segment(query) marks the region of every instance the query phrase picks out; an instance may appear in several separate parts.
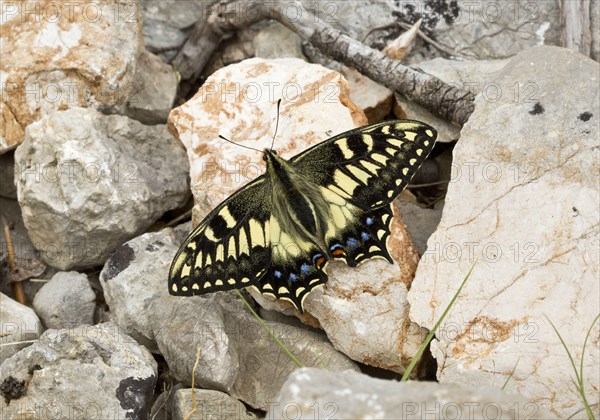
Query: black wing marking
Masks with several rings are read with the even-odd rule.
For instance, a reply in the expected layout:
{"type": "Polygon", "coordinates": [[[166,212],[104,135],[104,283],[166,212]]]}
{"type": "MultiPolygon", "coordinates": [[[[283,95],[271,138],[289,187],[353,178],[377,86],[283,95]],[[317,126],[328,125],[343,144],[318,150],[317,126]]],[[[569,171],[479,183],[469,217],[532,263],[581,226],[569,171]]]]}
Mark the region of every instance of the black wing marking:
{"type": "Polygon", "coordinates": [[[332,190],[352,204],[364,210],[373,209],[387,205],[402,191],[433,148],[437,134],[431,126],[415,120],[395,120],[359,128],[340,134],[310,148],[294,157],[290,161],[296,170],[317,184],[332,190]]]}
{"type": "Polygon", "coordinates": [[[169,292],[173,295],[183,296],[198,295],[218,291],[243,288],[257,283],[266,272],[271,263],[271,249],[268,231],[268,225],[271,214],[271,194],[268,180],[261,176],[229,197],[213,210],[193,231],[179,249],[172,262],[169,275],[169,292]]]}

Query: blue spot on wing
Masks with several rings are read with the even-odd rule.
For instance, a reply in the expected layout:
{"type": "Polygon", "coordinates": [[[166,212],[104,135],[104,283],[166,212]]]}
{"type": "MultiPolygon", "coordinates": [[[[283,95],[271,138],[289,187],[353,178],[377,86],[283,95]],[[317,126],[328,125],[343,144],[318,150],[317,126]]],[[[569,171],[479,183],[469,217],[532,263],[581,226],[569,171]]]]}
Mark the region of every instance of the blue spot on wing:
{"type": "Polygon", "coordinates": [[[274,277],[279,278],[283,277],[282,276],[282,273],[280,271],[276,270],[274,272],[274,277]]]}
{"type": "Polygon", "coordinates": [[[353,249],[353,248],[357,248],[359,246],[359,242],[354,238],[350,237],[351,238],[348,238],[346,243],[348,248],[353,249]]]}
{"type": "Polygon", "coordinates": [[[364,241],[366,241],[370,239],[371,235],[367,232],[361,232],[361,239],[364,241]]]}
{"type": "Polygon", "coordinates": [[[291,273],[289,277],[290,281],[294,282],[298,280],[298,276],[296,274],[292,273],[291,273]]]}
{"type": "Polygon", "coordinates": [[[367,216],[366,221],[367,226],[371,226],[373,224],[374,220],[372,217],[368,217],[367,216]]]}
{"type": "Polygon", "coordinates": [[[311,268],[309,264],[305,263],[303,263],[300,268],[300,271],[302,275],[306,275],[309,274],[311,268]]]}

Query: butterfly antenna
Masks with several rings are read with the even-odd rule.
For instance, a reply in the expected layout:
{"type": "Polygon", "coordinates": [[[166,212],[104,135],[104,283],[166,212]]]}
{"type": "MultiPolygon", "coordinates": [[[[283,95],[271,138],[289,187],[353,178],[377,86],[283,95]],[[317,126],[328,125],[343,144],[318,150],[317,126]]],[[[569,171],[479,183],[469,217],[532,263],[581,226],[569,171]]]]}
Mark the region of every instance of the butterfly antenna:
{"type": "Polygon", "coordinates": [[[276,135],[278,130],[279,116],[280,107],[281,99],[279,99],[277,103],[277,113],[276,126],[272,141],[272,144],[270,149],[273,150],[274,143],[276,135]]]}
{"type": "Polygon", "coordinates": [[[256,148],[255,148],[238,143],[230,140],[221,135],[218,136],[218,137],[226,141],[241,147],[256,151],[262,153],[262,151],[256,148]]]}

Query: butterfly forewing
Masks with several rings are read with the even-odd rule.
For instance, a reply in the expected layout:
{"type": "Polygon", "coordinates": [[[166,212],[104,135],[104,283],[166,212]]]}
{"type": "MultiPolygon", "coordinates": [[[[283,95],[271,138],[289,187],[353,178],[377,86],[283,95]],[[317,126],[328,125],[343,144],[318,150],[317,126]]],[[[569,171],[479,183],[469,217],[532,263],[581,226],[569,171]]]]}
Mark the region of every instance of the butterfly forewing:
{"type": "Polygon", "coordinates": [[[433,128],[421,122],[410,120],[403,120],[381,123],[352,130],[334,137],[305,151],[291,159],[295,167],[314,182],[333,191],[354,205],[365,210],[380,207],[390,203],[406,186],[434,146],[436,133],[433,128]]]}
{"type": "Polygon", "coordinates": [[[256,284],[266,272],[271,263],[271,249],[269,235],[269,220],[271,216],[270,204],[271,202],[269,184],[262,176],[237,192],[211,212],[191,233],[174,257],[169,276],[169,292],[174,295],[196,295],[225,290],[238,289],[256,284]]]}

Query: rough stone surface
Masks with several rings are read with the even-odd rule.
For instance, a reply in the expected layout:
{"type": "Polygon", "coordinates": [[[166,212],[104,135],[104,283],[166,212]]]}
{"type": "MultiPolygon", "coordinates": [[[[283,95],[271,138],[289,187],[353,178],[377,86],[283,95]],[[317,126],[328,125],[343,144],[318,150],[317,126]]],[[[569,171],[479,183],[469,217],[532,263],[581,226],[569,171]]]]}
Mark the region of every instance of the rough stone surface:
{"type": "Polygon", "coordinates": [[[184,151],[164,126],[145,126],[126,117],[113,115],[106,116],[91,108],[74,108],[55,112],[28,127],[25,141],[16,151],[15,160],[19,168],[17,183],[19,202],[23,211],[23,218],[33,244],[41,253],[42,261],[61,270],[91,267],[103,264],[111,253],[122,243],[144,231],[166,211],[177,207],[185,202],[188,196],[187,165],[184,151]]]}
{"type": "Polygon", "coordinates": [[[121,332],[116,324],[106,323],[93,326],[83,326],[72,329],[47,330],[36,343],[21,351],[0,365],[0,393],[5,397],[0,400],[0,409],[4,419],[41,418],[64,419],[103,418],[145,418],[150,409],[157,373],[157,365],[149,351],[121,332]]]}
{"type": "Polygon", "coordinates": [[[194,24],[207,14],[213,0],[193,0],[189,1],[171,0],[141,0],[141,12],[143,23],[143,33],[145,46],[150,51],[160,56],[166,61],[170,61],[175,55],[187,38],[194,24]]]}
{"type": "MultiPolygon", "coordinates": [[[[167,286],[168,270],[181,240],[170,228],[159,232],[145,234],[123,245],[107,262],[100,276],[106,299],[115,320],[121,327],[150,348],[161,353],[169,365],[170,370],[176,379],[190,386],[193,367],[199,349],[200,360],[195,377],[196,385],[226,392],[257,408],[265,409],[274,398],[286,377],[296,366],[246,309],[241,301],[231,294],[221,293],[192,297],[175,297],[168,294],[167,286]]],[[[320,365],[333,370],[357,369],[352,361],[335,350],[321,334],[276,322],[267,323],[275,334],[303,364],[313,366],[320,365]]]]}
{"type": "Polygon", "coordinates": [[[594,29],[600,27],[600,2],[597,0],[591,0],[590,10],[591,30],[592,43],[591,44],[591,58],[597,61],[600,61],[600,31],[594,29]]]}
{"type": "Polygon", "coordinates": [[[1,44],[0,81],[2,92],[2,102],[0,108],[0,153],[16,146],[24,140],[24,128],[44,115],[55,110],[73,107],[93,107],[104,110],[109,110],[126,102],[128,93],[133,85],[138,57],[143,48],[140,13],[137,0],[94,1],[88,0],[73,3],[63,2],[46,3],[33,0],[3,3],[1,30],[3,34],[1,44]]]}
{"type": "Polygon", "coordinates": [[[248,412],[244,404],[225,393],[217,391],[200,389],[194,389],[196,404],[196,410],[191,416],[187,417],[193,410],[193,405],[191,397],[192,392],[191,388],[177,390],[174,396],[172,411],[172,420],[220,420],[224,419],[251,420],[259,418],[255,414],[248,412]]]}
{"type": "Polygon", "coordinates": [[[21,304],[0,292],[0,363],[7,359],[22,349],[32,344],[26,341],[38,339],[44,329],[40,320],[34,311],[30,308],[21,304]],[[21,344],[8,344],[11,343],[18,343],[25,342],[21,344]]]}
{"type": "Polygon", "coordinates": [[[429,382],[399,382],[372,378],[364,374],[353,372],[333,373],[313,368],[299,369],[289,376],[280,393],[276,402],[271,405],[265,418],[294,418],[299,420],[319,418],[360,419],[409,419],[413,418],[514,419],[520,418],[541,419],[551,418],[537,404],[529,402],[518,394],[508,393],[489,387],[473,388],[454,384],[446,385],[429,382]]]}
{"type": "Polygon", "coordinates": [[[302,40],[299,35],[287,28],[275,20],[257,33],[252,42],[254,47],[256,57],[267,59],[272,59],[290,57],[302,59],[306,59],[302,51],[302,40]]]}
{"type": "Polygon", "coordinates": [[[176,96],[178,83],[176,73],[170,65],[164,63],[160,58],[149,52],[145,51],[140,55],[137,71],[137,77],[135,90],[129,98],[124,114],[145,124],[151,125],[160,124],[165,124],[169,113],[171,109],[176,96]]]}
{"type": "MultiPolygon", "coordinates": [[[[288,158],[333,135],[367,123],[363,113],[349,100],[347,82],[336,72],[295,59],[264,60],[253,59],[223,69],[211,76],[195,97],[170,113],[169,124],[187,148],[191,164],[192,187],[196,201],[194,218],[196,223],[224,199],[264,170],[263,162],[259,153],[253,153],[216,138],[220,134],[246,145],[258,148],[269,146],[274,128],[274,101],[283,96],[280,114],[280,129],[275,142],[279,154],[288,158]],[[226,94],[236,86],[256,86],[261,95],[255,101],[240,87],[238,96],[226,94]],[[301,96],[291,102],[285,88],[297,84],[300,88],[301,96]],[[267,82],[273,84],[274,94],[268,95],[267,82]]],[[[398,215],[393,225],[390,251],[397,264],[393,265],[380,261],[374,261],[355,269],[335,265],[329,270],[330,280],[324,289],[314,292],[305,305],[308,313],[300,314],[286,302],[274,302],[254,291],[249,291],[264,308],[275,309],[301,317],[308,324],[322,327],[338,350],[359,361],[394,370],[402,370],[422,338],[421,328],[412,328],[407,316],[406,293],[416,267],[418,255],[398,215]]]]}
{"type": "MultiPolygon", "coordinates": [[[[432,345],[432,352],[438,363],[438,378],[442,383],[485,384],[500,387],[514,368],[508,389],[518,391],[533,402],[548,409],[557,417],[569,417],[584,407],[571,379],[573,372],[566,353],[545,315],[556,325],[578,364],[582,354],[583,342],[595,316],[600,312],[598,272],[600,261],[598,154],[600,91],[598,63],[571,51],[555,47],[538,47],[519,53],[495,80],[503,92],[510,92],[510,88],[534,79],[538,89],[533,99],[515,102],[511,93],[492,103],[478,95],[475,111],[464,127],[454,153],[452,182],[449,186],[441,222],[429,241],[409,294],[411,319],[430,329],[444,310],[466,274],[477,259],[474,271],[432,345]]],[[[597,395],[600,387],[600,358],[597,350],[600,339],[597,324],[589,338],[583,365],[587,395],[597,395]]]]}
{"type": "Polygon", "coordinates": [[[340,71],[348,80],[350,88],[350,100],[357,106],[364,111],[369,123],[371,124],[383,121],[386,116],[391,112],[394,95],[391,90],[375,82],[352,68],[342,66],[340,71]]]}
{"type": "MultiPolygon", "coordinates": [[[[494,74],[501,70],[509,61],[508,59],[500,60],[452,60],[440,58],[417,63],[414,67],[432,75],[455,87],[478,94],[482,93],[485,98],[490,101],[496,101],[498,94],[519,94],[519,91],[498,92],[498,87],[494,81],[494,74]]],[[[425,122],[435,127],[438,132],[438,142],[450,142],[458,140],[461,128],[438,117],[419,105],[409,101],[401,95],[396,93],[395,114],[400,118],[411,118],[425,122]]],[[[525,86],[520,91],[521,96],[526,96],[536,88],[532,81],[524,81],[525,86]]]]}
{"type": "Polygon", "coordinates": [[[88,281],[87,275],[75,272],[59,272],[53,276],[51,280],[42,287],[35,296],[33,303],[33,307],[44,323],[45,327],[51,329],[57,329],[68,328],[84,324],[93,325],[96,302],[96,296],[91,287],[88,281]]]}
{"type": "Polygon", "coordinates": [[[431,235],[436,230],[442,215],[442,211],[435,209],[424,209],[411,202],[397,200],[396,203],[402,215],[403,220],[406,224],[406,229],[421,256],[427,250],[427,241],[431,235]]]}
{"type": "Polygon", "coordinates": [[[100,274],[100,280],[104,293],[105,299],[110,309],[112,318],[121,328],[127,334],[152,351],[158,350],[154,333],[149,307],[153,300],[168,293],[167,286],[168,270],[173,257],[183,239],[176,236],[173,229],[165,229],[157,233],[147,233],[135,238],[119,247],[106,263],[100,274]]]}
{"type": "MultiPolygon", "coordinates": [[[[473,59],[495,59],[508,58],[527,48],[542,45],[560,45],[560,20],[559,1],[553,0],[532,2],[525,0],[517,0],[513,2],[501,2],[485,0],[476,2],[457,2],[458,12],[446,22],[443,18],[439,20],[433,31],[437,40],[447,47],[457,52],[462,58],[473,59]]],[[[431,5],[438,6],[443,2],[432,2],[428,0],[417,0],[409,2],[399,2],[400,20],[414,23],[420,17],[431,14],[431,5]]],[[[429,55],[429,51],[423,53],[429,55]]]]}

